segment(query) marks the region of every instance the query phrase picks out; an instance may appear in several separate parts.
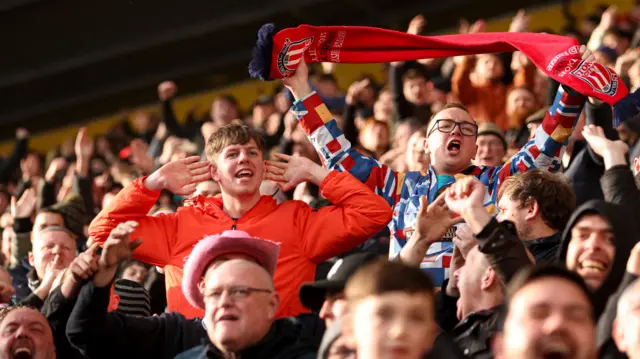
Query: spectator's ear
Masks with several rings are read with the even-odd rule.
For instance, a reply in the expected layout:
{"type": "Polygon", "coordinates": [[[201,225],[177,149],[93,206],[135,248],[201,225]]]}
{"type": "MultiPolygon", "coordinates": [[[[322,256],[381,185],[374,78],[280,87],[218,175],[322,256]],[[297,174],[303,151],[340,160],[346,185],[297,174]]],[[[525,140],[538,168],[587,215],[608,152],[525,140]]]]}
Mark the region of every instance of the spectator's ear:
{"type": "Polygon", "coordinates": [[[34,257],[33,252],[29,251],[31,252],[28,252],[28,261],[31,266],[34,267],[35,263],[34,265],[34,257]]]}
{"type": "Polygon", "coordinates": [[[221,182],[220,181],[220,179],[218,175],[217,167],[215,163],[212,163],[210,167],[211,175],[212,179],[217,183],[221,182]]]}
{"type": "Polygon", "coordinates": [[[205,284],[204,277],[203,277],[199,280],[198,285],[198,289],[201,294],[204,295],[205,289],[205,284]]]}
{"type": "Polygon", "coordinates": [[[488,267],[485,271],[485,272],[481,280],[481,289],[486,290],[484,289],[489,289],[494,283],[499,286],[499,279],[497,276],[495,271],[490,267],[488,267]]]}
{"type": "Polygon", "coordinates": [[[278,309],[280,304],[280,300],[279,296],[276,292],[273,296],[272,294],[269,304],[268,313],[268,317],[271,319],[275,319],[276,313],[278,309]]]}
{"type": "Polygon", "coordinates": [[[527,209],[527,213],[525,217],[526,220],[531,220],[535,218],[540,212],[540,208],[539,205],[536,200],[531,200],[524,204],[525,205],[527,209]]]}

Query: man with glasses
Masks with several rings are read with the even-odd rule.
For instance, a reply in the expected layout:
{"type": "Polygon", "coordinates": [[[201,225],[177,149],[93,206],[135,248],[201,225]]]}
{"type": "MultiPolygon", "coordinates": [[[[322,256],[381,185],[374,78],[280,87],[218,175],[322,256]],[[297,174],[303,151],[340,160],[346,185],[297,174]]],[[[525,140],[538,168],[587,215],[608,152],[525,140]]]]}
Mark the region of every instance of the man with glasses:
{"type": "MultiPolygon", "coordinates": [[[[317,94],[311,90],[308,84],[308,67],[302,60],[295,74],[283,80],[296,99],[291,111],[299,120],[302,127],[327,168],[333,170],[348,171],[384,198],[395,211],[390,227],[393,237],[390,248],[390,257],[395,258],[412,236],[421,236],[414,230],[421,197],[426,197],[428,203],[433,203],[439,194],[455,181],[456,177],[471,175],[479,178],[486,187],[485,205],[490,212],[496,213],[495,205],[499,186],[505,178],[515,173],[537,168],[554,172],[560,169],[560,156],[583,107],[585,96],[560,85],[555,101],[533,139],[502,166],[488,167],[470,165],[476,155],[478,126],[464,105],[450,103],[433,116],[427,124],[428,130],[424,148],[430,157],[431,164],[427,172],[398,173],[374,160],[355,151],[317,94]]],[[[448,269],[453,251],[452,239],[456,228],[449,228],[444,235],[437,238],[413,238],[428,243],[429,249],[421,264],[429,273],[437,286],[441,286],[448,274],[448,269]]],[[[583,45],[581,52],[587,61],[593,60],[589,53],[583,45]]]]}
{"type": "Polygon", "coordinates": [[[216,357],[225,357],[220,352],[233,353],[246,359],[255,358],[305,358],[296,355],[315,353],[314,349],[302,339],[301,322],[295,318],[273,319],[280,300],[273,287],[273,278],[281,247],[276,243],[251,237],[247,232],[230,230],[217,235],[207,236],[194,247],[184,267],[182,288],[188,301],[199,309],[207,309],[204,318],[187,319],[179,313],[171,312],[151,317],[135,317],[117,312],[109,312],[110,289],[119,264],[129,259],[141,240],[132,240],[135,229],[135,222],[118,223],[106,241],[101,255],[99,269],[90,281],[80,291],[66,328],[67,337],[72,345],[88,358],[99,359],[149,358],[170,359],[181,353],[188,358],[195,353],[204,353],[212,349],[217,353],[216,357]],[[206,347],[201,345],[204,341],[213,343],[206,347]]]}
{"type": "Polygon", "coordinates": [[[175,357],[180,359],[199,358],[273,358],[310,359],[315,358],[315,349],[299,341],[300,328],[295,324],[293,319],[285,318],[274,320],[280,301],[274,287],[272,277],[264,268],[254,262],[241,259],[232,259],[217,266],[213,266],[206,270],[201,285],[202,291],[197,294],[204,304],[205,314],[203,321],[206,328],[210,343],[196,347],[175,357]]]}

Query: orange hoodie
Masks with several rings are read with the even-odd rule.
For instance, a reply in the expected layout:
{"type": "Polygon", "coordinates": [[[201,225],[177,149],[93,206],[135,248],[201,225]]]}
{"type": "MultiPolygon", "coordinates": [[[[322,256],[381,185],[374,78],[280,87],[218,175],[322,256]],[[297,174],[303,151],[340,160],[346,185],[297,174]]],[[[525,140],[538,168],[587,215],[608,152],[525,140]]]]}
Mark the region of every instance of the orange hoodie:
{"type": "Polygon", "coordinates": [[[183,267],[195,244],[207,235],[217,234],[230,229],[243,230],[258,238],[266,239],[281,243],[280,256],[274,279],[275,287],[281,298],[281,303],[277,316],[294,316],[307,311],[298,299],[298,290],[302,283],[313,281],[317,264],[351,249],[384,228],[391,221],[392,210],[382,197],[376,195],[367,187],[348,173],[332,171],[321,184],[322,194],[335,205],[315,210],[302,201],[288,201],[278,204],[271,196],[262,196],[258,203],[243,216],[235,221],[223,211],[221,198],[196,197],[194,204],[180,208],[177,213],[160,215],[153,217],[147,215],[159,197],[160,192],[147,189],[144,185],[144,178],[138,179],[121,191],[111,203],[98,214],[89,227],[89,233],[99,243],[104,243],[112,229],[122,222],[130,220],[138,221],[139,225],[132,238],[142,238],[144,241],[134,254],[135,258],[155,266],[164,267],[169,311],[178,312],[189,318],[202,316],[204,312],[189,305],[181,290],[183,267]]]}

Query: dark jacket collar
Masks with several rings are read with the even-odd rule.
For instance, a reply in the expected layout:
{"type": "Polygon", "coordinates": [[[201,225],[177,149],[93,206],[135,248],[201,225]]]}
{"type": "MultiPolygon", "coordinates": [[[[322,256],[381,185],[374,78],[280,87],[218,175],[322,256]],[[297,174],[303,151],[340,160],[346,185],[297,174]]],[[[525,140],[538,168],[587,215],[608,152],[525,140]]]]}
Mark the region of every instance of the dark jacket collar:
{"type": "MultiPolygon", "coordinates": [[[[247,359],[268,358],[276,357],[281,358],[293,358],[305,353],[315,353],[315,348],[300,341],[301,323],[295,318],[282,318],[274,321],[266,335],[257,343],[238,353],[237,358],[247,359]]],[[[219,349],[211,343],[207,343],[205,352],[207,358],[224,358],[219,349]]]]}
{"type": "Polygon", "coordinates": [[[551,236],[543,237],[529,241],[523,241],[528,250],[533,254],[537,264],[552,264],[557,262],[557,254],[560,247],[562,236],[562,232],[557,232],[551,236]]]}

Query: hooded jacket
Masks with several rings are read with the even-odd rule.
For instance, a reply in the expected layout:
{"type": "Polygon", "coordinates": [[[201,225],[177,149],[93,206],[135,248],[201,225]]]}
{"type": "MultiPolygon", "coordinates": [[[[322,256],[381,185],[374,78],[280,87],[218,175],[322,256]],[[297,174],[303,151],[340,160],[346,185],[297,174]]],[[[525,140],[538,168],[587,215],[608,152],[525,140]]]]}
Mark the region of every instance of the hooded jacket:
{"type": "Polygon", "coordinates": [[[391,210],[384,199],[376,195],[366,186],[349,174],[331,171],[320,185],[323,195],[334,205],[315,210],[302,201],[286,201],[278,205],[271,196],[262,196],[255,206],[238,219],[234,219],[224,212],[221,198],[196,197],[193,204],[180,208],[177,213],[159,215],[152,217],[147,215],[160,196],[160,192],[147,189],[144,185],[145,178],[138,179],[121,191],[107,208],[103,209],[90,225],[89,233],[97,242],[103,244],[111,232],[119,223],[134,220],[140,223],[130,238],[142,238],[144,243],[135,252],[133,257],[147,263],[165,268],[168,310],[181,313],[188,318],[201,317],[205,312],[191,306],[182,293],[181,286],[184,265],[196,243],[207,235],[217,234],[229,229],[244,230],[255,237],[280,243],[280,255],[274,279],[275,287],[281,298],[281,304],[276,317],[293,316],[309,311],[302,306],[298,296],[298,288],[305,282],[314,281],[316,264],[343,253],[365,241],[388,224],[392,216],[391,210]]]}
{"type": "Polygon", "coordinates": [[[622,206],[610,203],[600,200],[590,200],[585,203],[574,212],[567,224],[563,233],[558,256],[559,262],[566,263],[566,259],[568,247],[571,240],[571,230],[584,215],[591,214],[597,214],[605,218],[609,223],[613,229],[615,249],[614,260],[610,270],[609,274],[600,287],[593,292],[596,318],[602,314],[606,305],[609,296],[616,292],[626,270],[626,264],[631,250],[636,240],[629,240],[635,237],[634,228],[630,223],[631,219],[627,217],[626,212],[622,206]]]}

